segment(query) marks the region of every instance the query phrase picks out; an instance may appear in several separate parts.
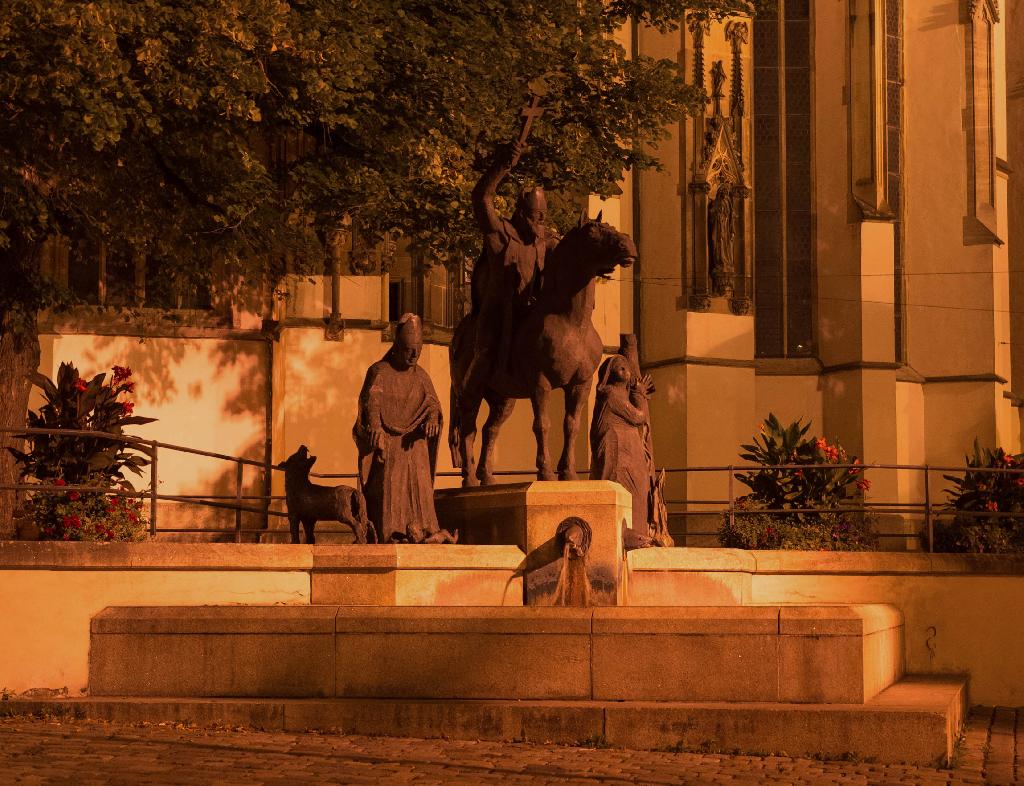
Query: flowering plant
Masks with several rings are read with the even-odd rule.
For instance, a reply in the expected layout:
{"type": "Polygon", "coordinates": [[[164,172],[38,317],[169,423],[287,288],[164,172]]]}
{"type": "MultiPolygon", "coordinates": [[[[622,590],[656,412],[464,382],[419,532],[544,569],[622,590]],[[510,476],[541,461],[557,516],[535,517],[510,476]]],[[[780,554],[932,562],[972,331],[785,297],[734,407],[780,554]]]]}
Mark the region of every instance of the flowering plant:
{"type": "Polygon", "coordinates": [[[966,465],[970,468],[963,476],[945,475],[944,478],[952,483],[952,487],[945,490],[948,498],[947,510],[954,512],[952,519],[940,518],[935,523],[935,548],[939,551],[1001,553],[1024,551],[1024,454],[1009,454],[1000,447],[995,449],[981,448],[975,439],[972,455],[965,456],[966,465]],[[1023,471],[986,472],[985,469],[1012,470],[1018,469],[1023,471]]]}
{"type": "Polygon", "coordinates": [[[63,494],[40,494],[33,500],[35,520],[40,524],[41,539],[52,540],[102,542],[117,541],[142,541],[147,537],[148,524],[143,512],[143,500],[99,493],[70,491],[63,494]]]}
{"type": "Polygon", "coordinates": [[[773,413],[761,425],[752,444],[742,445],[741,458],[760,465],[765,468],[736,474],[735,478],[751,489],[750,499],[768,508],[779,509],[835,507],[871,487],[859,467],[825,466],[802,468],[780,468],[780,465],[829,465],[860,464],[860,459],[850,456],[838,443],[830,444],[826,439],[806,435],[812,423],[802,425],[800,419],[784,428],[773,413]]]}
{"type": "MultiPolygon", "coordinates": [[[[37,372],[32,381],[42,391],[44,402],[37,412],[29,411],[26,422],[29,428],[61,429],[122,434],[125,426],[149,423],[155,419],[133,415],[134,403],[126,397],[136,389],[130,368],[115,365],[109,378],[103,372],[86,381],[72,363],[61,363],[55,382],[37,372]]],[[[150,461],[146,454],[128,444],[104,437],[84,436],[80,434],[24,434],[30,449],[26,452],[8,448],[20,465],[21,474],[42,484],[88,486],[103,490],[119,487],[133,489],[125,474],[126,470],[139,476],[150,461]]],[[[144,535],[145,525],[141,515],[141,504],[126,503],[110,504],[104,493],[77,491],[61,493],[39,491],[31,496],[32,514],[43,538],[71,540],[134,540],[139,529],[144,535]]]]}
{"type": "MultiPolygon", "coordinates": [[[[72,363],[60,364],[55,382],[37,372],[32,381],[42,392],[45,402],[37,412],[29,411],[27,423],[30,428],[82,430],[122,434],[124,426],[146,424],[156,419],[133,415],[134,403],[126,398],[135,388],[130,367],[114,366],[110,380],[102,372],[86,382],[72,363]]],[[[96,485],[107,488],[116,483],[127,483],[124,469],[141,476],[141,468],[149,465],[149,458],[123,443],[105,438],[54,434],[27,434],[30,450],[26,453],[8,447],[21,466],[22,473],[44,483],[59,478],[72,485],[96,485]]]]}
{"type": "Polygon", "coordinates": [[[733,514],[724,513],[718,538],[723,546],[750,549],[790,548],[824,550],[860,550],[874,547],[876,539],[872,531],[873,517],[839,508],[842,503],[855,498],[870,488],[870,481],[863,477],[860,466],[860,459],[849,456],[843,447],[822,437],[808,436],[811,424],[798,420],[784,427],[773,413],[768,415],[751,444],[742,445],[741,458],[757,464],[760,468],[735,474],[735,478],[751,489],[751,493],[737,499],[733,514]]]}

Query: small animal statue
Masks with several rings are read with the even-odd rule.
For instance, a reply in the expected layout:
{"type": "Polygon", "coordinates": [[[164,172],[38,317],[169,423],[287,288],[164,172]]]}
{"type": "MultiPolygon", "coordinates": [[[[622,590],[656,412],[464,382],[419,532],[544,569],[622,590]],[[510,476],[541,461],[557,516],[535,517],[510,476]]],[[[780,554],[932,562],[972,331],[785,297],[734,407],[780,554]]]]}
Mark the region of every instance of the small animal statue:
{"type": "Polygon", "coordinates": [[[336,521],[352,528],[356,543],[377,543],[376,531],[366,515],[366,505],[362,494],[358,489],[343,485],[331,487],[313,484],[309,480],[309,473],[317,458],[309,455],[307,446],[301,445],[298,450],[279,466],[285,473],[285,494],[292,544],[300,543],[299,522],[304,526],[307,544],[315,544],[314,528],[317,521],[336,521]]]}

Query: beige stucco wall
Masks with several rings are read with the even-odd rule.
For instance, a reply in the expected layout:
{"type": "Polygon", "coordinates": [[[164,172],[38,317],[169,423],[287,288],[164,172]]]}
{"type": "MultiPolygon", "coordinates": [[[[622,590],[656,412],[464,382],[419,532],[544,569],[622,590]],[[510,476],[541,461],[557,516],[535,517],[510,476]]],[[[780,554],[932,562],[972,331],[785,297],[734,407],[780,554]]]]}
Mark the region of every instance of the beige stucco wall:
{"type": "Polygon", "coordinates": [[[753,575],[752,603],[893,603],[905,616],[907,673],[970,673],[970,702],[1016,706],[1024,702],[1024,682],[1018,665],[1024,660],[1024,629],[1005,610],[1018,608],[1024,601],[1024,576],[868,575],[753,575]]]}
{"type": "Polygon", "coordinates": [[[819,434],[823,433],[821,381],[817,375],[795,376],[758,375],[755,378],[755,418],[760,421],[767,417],[769,413],[775,414],[780,421],[787,424],[799,419],[805,423],[812,421],[812,432],[819,434]]]}
{"type": "Polygon", "coordinates": [[[59,689],[66,687],[70,696],[75,697],[86,691],[88,678],[89,620],[106,606],[310,603],[310,576],[304,572],[197,570],[132,571],[128,570],[0,570],[0,639],[6,643],[0,651],[0,685],[17,694],[34,688],[59,689]]]}
{"type": "Polygon", "coordinates": [[[1024,659],[1024,626],[1018,624],[1013,612],[1024,600],[1024,567],[1019,558],[998,556],[768,551],[675,548],[638,550],[628,553],[630,604],[648,606],[842,603],[885,603],[895,605],[904,615],[908,674],[970,673],[970,702],[1014,706],[1024,701],[1024,679],[1018,666],[1024,659]]]}
{"type": "MultiPolygon", "coordinates": [[[[135,402],[134,414],[158,419],[154,423],[126,427],[126,433],[171,444],[262,461],[266,445],[270,346],[265,340],[228,338],[148,337],[70,333],[41,335],[41,372],[54,379],[61,361],[73,362],[85,378],[104,371],[109,375],[114,364],[131,367],[137,387],[129,398],[135,402]]],[[[235,463],[164,449],[159,451],[158,472],[160,494],[204,494],[233,495],[235,491],[235,463]]],[[[165,502],[160,509],[161,526],[233,526],[233,514],[165,502]]],[[[247,467],[243,476],[243,494],[263,494],[263,472],[257,467],[247,467]]],[[[146,470],[142,478],[127,475],[139,490],[149,487],[149,474],[146,470]]],[[[255,519],[245,515],[242,526],[255,526],[255,519]]],[[[36,392],[31,405],[37,407],[41,400],[36,392]]]]}

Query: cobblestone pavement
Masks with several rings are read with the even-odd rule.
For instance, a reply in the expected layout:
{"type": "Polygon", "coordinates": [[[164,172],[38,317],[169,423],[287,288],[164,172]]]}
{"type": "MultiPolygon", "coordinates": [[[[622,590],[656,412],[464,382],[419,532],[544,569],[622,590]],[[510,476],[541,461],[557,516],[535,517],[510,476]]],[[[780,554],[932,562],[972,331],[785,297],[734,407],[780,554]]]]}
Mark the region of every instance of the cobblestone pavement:
{"type": "Polygon", "coordinates": [[[1024,729],[1019,719],[1024,709],[974,708],[953,770],[858,762],[821,761],[774,756],[754,756],[701,753],[649,752],[507,743],[404,739],[199,728],[170,724],[122,724],[97,721],[18,717],[0,719],[0,783],[41,784],[260,784],[329,783],[362,784],[658,784],[999,784],[1024,783],[1024,729]]]}

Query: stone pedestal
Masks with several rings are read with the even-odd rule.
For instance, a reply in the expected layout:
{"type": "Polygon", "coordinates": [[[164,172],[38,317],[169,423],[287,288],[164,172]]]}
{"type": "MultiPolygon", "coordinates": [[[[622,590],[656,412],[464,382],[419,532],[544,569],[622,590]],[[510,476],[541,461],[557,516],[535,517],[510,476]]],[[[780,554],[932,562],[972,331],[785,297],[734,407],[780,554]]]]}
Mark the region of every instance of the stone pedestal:
{"type": "Polygon", "coordinates": [[[632,527],[631,497],[619,484],[608,481],[575,481],[539,482],[507,484],[474,488],[437,490],[435,503],[440,526],[459,533],[459,543],[474,545],[518,545],[526,554],[522,567],[526,605],[553,605],[562,566],[562,545],[557,534],[560,524],[573,517],[583,520],[589,528],[590,540],[586,556],[586,573],[590,586],[590,606],[622,606],[626,600],[623,579],[623,530],[632,527]]]}

